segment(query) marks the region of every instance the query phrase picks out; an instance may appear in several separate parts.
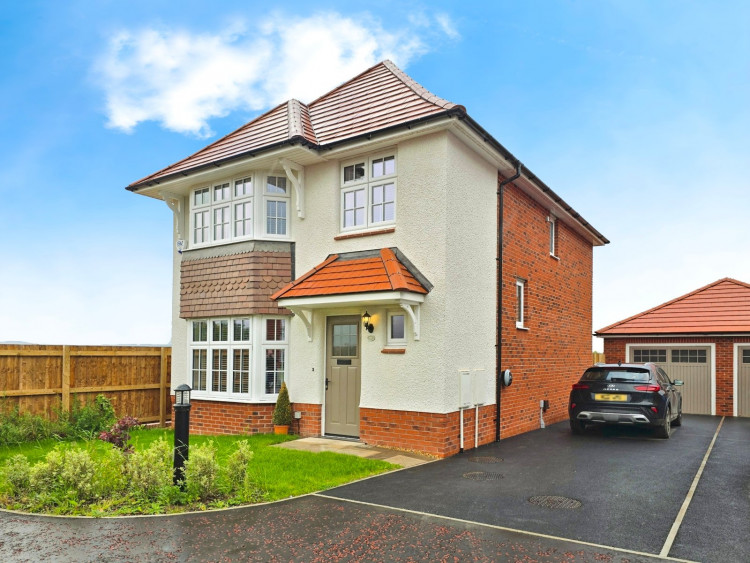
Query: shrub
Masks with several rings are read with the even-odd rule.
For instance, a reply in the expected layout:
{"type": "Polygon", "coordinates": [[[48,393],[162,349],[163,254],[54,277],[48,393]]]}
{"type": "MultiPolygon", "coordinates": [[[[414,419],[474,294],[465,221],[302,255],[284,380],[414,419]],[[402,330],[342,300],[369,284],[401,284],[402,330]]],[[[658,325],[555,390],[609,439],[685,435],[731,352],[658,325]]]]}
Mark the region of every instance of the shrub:
{"type": "Polygon", "coordinates": [[[125,490],[127,485],[126,466],[126,457],[121,449],[114,448],[103,451],[97,465],[97,470],[94,480],[94,487],[95,495],[102,498],[117,494],[125,490]]]}
{"type": "Polygon", "coordinates": [[[282,383],[273,414],[273,424],[279,426],[289,426],[292,422],[292,414],[290,401],[287,387],[285,382],[282,383]]]}
{"type": "Polygon", "coordinates": [[[109,432],[105,431],[99,434],[99,439],[113,444],[114,447],[118,448],[124,453],[129,454],[133,452],[133,447],[129,442],[131,436],[129,432],[130,429],[139,425],[138,419],[130,416],[125,416],[112,426],[109,432]]]}
{"type": "Polygon", "coordinates": [[[47,420],[41,416],[28,413],[20,413],[17,405],[10,408],[4,405],[0,417],[0,445],[13,445],[53,437],[63,437],[69,433],[65,422],[58,420],[47,420]]]}
{"type": "Polygon", "coordinates": [[[248,464],[252,459],[254,454],[249,445],[247,440],[237,441],[237,449],[228,457],[226,465],[226,474],[229,485],[230,491],[235,491],[243,488],[247,489],[249,485],[248,480],[248,464]]]}
{"type": "Polygon", "coordinates": [[[190,449],[189,458],[185,463],[185,484],[189,494],[193,495],[202,500],[210,498],[218,494],[217,479],[219,472],[219,466],[216,456],[217,451],[212,440],[207,443],[190,449]]]}
{"type": "Polygon", "coordinates": [[[77,448],[70,448],[64,452],[62,467],[60,473],[60,483],[61,487],[74,492],[74,496],[86,500],[92,498],[95,488],[94,477],[96,473],[96,467],[88,450],[77,448]]]}
{"type": "Polygon", "coordinates": [[[76,400],[72,401],[71,410],[68,416],[68,420],[74,434],[84,438],[90,438],[105,430],[113,424],[116,420],[115,411],[109,399],[103,395],[99,394],[92,403],[82,405],[76,400]]]}
{"type": "Polygon", "coordinates": [[[31,488],[37,492],[44,491],[52,491],[60,489],[62,481],[61,477],[63,468],[64,460],[63,454],[59,445],[46,454],[44,461],[39,462],[32,467],[30,476],[31,488]]]}
{"type": "Polygon", "coordinates": [[[131,489],[137,496],[142,496],[151,500],[156,499],[164,488],[172,485],[173,474],[172,469],[172,449],[162,437],[143,452],[133,452],[127,459],[126,470],[131,489]]]}
{"type": "Polygon", "coordinates": [[[9,487],[11,495],[16,496],[20,495],[29,491],[30,485],[31,467],[26,457],[22,454],[18,454],[6,461],[3,470],[3,475],[9,487]]]}

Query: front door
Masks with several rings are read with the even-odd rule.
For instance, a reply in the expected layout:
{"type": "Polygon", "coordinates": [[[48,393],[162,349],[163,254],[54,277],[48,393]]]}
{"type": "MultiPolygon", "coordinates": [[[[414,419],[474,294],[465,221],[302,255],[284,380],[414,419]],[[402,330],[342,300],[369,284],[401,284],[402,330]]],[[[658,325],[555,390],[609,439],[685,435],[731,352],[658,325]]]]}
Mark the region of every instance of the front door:
{"type": "Polygon", "coordinates": [[[361,379],[360,372],[361,359],[360,355],[359,334],[360,318],[356,316],[329,317],[327,321],[326,399],[325,408],[325,434],[359,437],[359,410],[361,379]]]}
{"type": "Polygon", "coordinates": [[[738,356],[735,360],[738,362],[737,369],[737,416],[750,417],[750,346],[738,348],[738,356]]]}

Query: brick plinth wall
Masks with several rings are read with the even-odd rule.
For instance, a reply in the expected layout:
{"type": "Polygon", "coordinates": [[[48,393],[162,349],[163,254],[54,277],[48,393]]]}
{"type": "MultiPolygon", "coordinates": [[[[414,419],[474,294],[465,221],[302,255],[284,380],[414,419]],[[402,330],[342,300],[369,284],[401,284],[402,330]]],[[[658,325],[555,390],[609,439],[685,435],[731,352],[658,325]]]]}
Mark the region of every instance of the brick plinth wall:
{"type": "MultiPolygon", "coordinates": [[[[274,404],[270,403],[239,403],[201,400],[193,397],[191,401],[190,422],[190,433],[200,435],[254,434],[259,433],[273,433],[272,417],[274,404]]],[[[294,419],[290,431],[303,437],[320,436],[321,412],[321,405],[297,403],[292,403],[292,411],[298,411],[302,412],[302,419],[294,419]]],[[[172,404],[175,396],[171,396],[172,404]]]]}
{"type": "Polygon", "coordinates": [[[548,218],[551,212],[513,184],[504,186],[502,300],[501,317],[502,325],[501,370],[510,369],[513,374],[513,385],[501,389],[501,439],[540,428],[540,400],[549,400],[550,409],[543,416],[546,425],[567,419],[567,405],[571,386],[591,363],[593,246],[591,242],[583,238],[559,217],[556,222],[556,256],[550,256],[548,218]],[[525,281],[524,329],[516,329],[516,282],[520,279],[525,281]]]}
{"type": "Polygon", "coordinates": [[[733,416],[734,386],[734,343],[744,344],[750,341],[750,335],[731,337],[710,336],[696,337],[671,337],[609,338],[604,338],[604,352],[608,362],[614,363],[620,361],[627,362],[626,353],[626,344],[639,345],[654,344],[667,346],[671,344],[693,343],[698,344],[715,343],[716,387],[716,414],[720,416],[733,416]]]}
{"type": "MultiPolygon", "coordinates": [[[[369,445],[391,447],[419,452],[442,457],[453,455],[460,451],[460,413],[454,412],[445,414],[365,408],[360,407],[360,440],[369,445]]],[[[492,405],[479,408],[479,445],[485,444],[494,440],[495,407],[492,405]]],[[[474,448],[474,409],[469,409],[464,412],[464,449],[474,448]]]]}

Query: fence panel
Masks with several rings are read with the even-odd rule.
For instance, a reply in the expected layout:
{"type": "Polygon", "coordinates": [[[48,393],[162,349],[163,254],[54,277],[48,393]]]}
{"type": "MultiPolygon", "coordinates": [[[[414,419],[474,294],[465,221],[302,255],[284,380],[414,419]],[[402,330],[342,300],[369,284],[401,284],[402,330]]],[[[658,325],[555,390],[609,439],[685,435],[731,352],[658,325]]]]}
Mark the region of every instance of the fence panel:
{"type": "Polygon", "coordinates": [[[111,401],[118,416],[128,415],[134,416],[143,422],[158,422],[163,425],[171,415],[170,388],[171,347],[63,346],[23,345],[0,345],[0,397],[6,406],[17,406],[21,412],[51,416],[57,407],[69,411],[72,399],[82,404],[92,401],[96,395],[103,394],[111,401]]]}

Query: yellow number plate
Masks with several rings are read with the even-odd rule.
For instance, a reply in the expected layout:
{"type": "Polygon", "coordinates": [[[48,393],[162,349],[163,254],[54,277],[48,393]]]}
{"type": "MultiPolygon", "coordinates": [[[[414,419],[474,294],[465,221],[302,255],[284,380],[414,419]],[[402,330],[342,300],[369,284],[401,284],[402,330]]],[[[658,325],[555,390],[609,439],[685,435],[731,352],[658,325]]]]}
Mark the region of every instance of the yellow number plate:
{"type": "Polygon", "coordinates": [[[605,401],[613,401],[618,402],[616,401],[622,402],[627,401],[627,395],[623,394],[602,394],[598,393],[594,395],[594,400],[605,401]]]}

